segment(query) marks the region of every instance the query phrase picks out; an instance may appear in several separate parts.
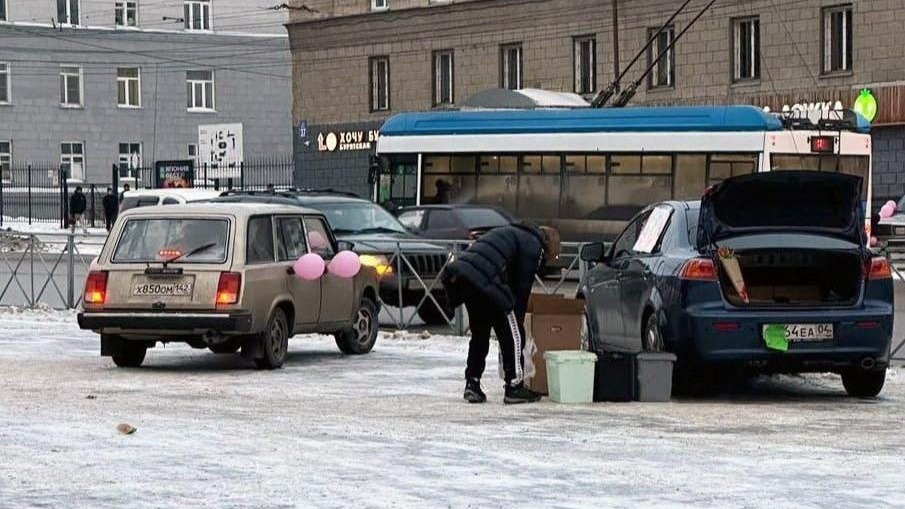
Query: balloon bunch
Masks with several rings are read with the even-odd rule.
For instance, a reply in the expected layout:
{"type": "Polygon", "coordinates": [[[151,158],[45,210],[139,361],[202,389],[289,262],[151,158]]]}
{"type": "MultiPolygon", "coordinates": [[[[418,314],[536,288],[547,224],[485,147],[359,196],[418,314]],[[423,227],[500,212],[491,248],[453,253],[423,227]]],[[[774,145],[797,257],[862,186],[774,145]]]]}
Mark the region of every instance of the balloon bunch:
{"type": "Polygon", "coordinates": [[[327,263],[319,254],[313,253],[309,253],[302,256],[295,262],[293,267],[295,275],[302,279],[311,281],[319,279],[326,272],[330,273],[342,278],[352,278],[356,276],[360,270],[361,266],[360,260],[357,254],[351,251],[346,250],[338,253],[327,263]]]}

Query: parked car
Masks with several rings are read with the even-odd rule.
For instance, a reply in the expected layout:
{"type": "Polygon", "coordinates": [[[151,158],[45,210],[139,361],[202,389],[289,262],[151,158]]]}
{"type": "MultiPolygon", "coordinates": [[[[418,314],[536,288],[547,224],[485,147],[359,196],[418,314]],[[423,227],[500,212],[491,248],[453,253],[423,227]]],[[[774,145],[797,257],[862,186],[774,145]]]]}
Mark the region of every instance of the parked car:
{"type": "Polygon", "coordinates": [[[277,205],[195,204],[178,207],[146,207],[129,210],[120,217],[86,281],[82,311],[78,315],[79,327],[101,333],[101,355],[111,356],[117,366],[137,367],[143,363],[147,349],[170,341],[184,342],[196,348],[208,348],[216,353],[235,353],[241,348],[243,356],[253,359],[259,368],[279,368],[287,359],[288,339],[296,333],[332,333],[341,352],[348,354],[365,354],[373,348],[378,330],[377,278],[374,270],[366,267],[350,280],[327,273],[312,282],[293,275],[293,263],[304,253],[315,252],[327,259],[346,247],[336,241],[324,214],[310,209],[277,205]]]}
{"type": "MultiPolygon", "coordinates": [[[[375,267],[380,278],[379,285],[381,300],[390,306],[414,306],[420,304],[417,311],[420,318],[428,324],[443,324],[445,320],[440,310],[429,298],[424,300],[425,292],[422,280],[428,287],[436,278],[450,255],[444,247],[428,243],[405,229],[394,216],[377,204],[350,194],[329,190],[289,190],[285,191],[230,191],[211,201],[231,203],[275,203],[308,207],[322,212],[330,223],[338,239],[352,243],[356,252],[362,255],[362,263],[375,267]],[[398,247],[404,250],[405,257],[417,273],[417,277],[404,262],[401,267],[393,258],[398,247]]],[[[437,283],[432,291],[446,316],[452,318],[453,310],[448,306],[441,284],[437,283]]]]}
{"type": "Polygon", "coordinates": [[[823,371],[840,373],[845,388],[851,396],[872,397],[881,392],[889,359],[893,321],[893,286],[887,258],[875,255],[865,246],[860,178],[842,174],[793,171],[777,171],[730,178],[708,191],[700,202],[666,202],[653,205],[635,216],[606,253],[601,243],[584,246],[580,257],[595,264],[580,285],[579,296],[585,299],[590,345],[597,350],[631,352],[664,350],[677,354],[679,380],[724,367],[745,368],[759,372],[794,372],[823,371]],[[717,248],[733,249],[744,279],[748,301],[736,290],[717,253],[717,248]],[[768,348],[764,337],[778,326],[788,341],[787,351],[768,348]]]}
{"type": "Polygon", "coordinates": [[[411,232],[428,239],[458,240],[473,240],[492,228],[509,224],[516,221],[506,210],[497,207],[477,205],[425,205],[405,208],[398,213],[397,218],[411,232]]]}
{"type": "Polygon", "coordinates": [[[186,188],[169,188],[165,189],[147,189],[128,191],[124,193],[122,202],[120,206],[120,212],[134,208],[161,205],[183,204],[208,200],[216,197],[220,195],[220,191],[202,189],[186,188]]]}

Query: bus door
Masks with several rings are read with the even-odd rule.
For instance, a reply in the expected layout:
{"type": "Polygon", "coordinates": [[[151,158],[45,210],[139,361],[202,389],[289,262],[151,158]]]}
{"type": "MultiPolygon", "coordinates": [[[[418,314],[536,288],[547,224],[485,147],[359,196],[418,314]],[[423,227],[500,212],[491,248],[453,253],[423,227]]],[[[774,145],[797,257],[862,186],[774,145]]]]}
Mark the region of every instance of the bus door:
{"type": "Polygon", "coordinates": [[[377,170],[376,187],[376,202],[390,210],[402,207],[415,205],[417,200],[417,156],[411,155],[397,156],[393,155],[387,158],[382,158],[377,170]]]}

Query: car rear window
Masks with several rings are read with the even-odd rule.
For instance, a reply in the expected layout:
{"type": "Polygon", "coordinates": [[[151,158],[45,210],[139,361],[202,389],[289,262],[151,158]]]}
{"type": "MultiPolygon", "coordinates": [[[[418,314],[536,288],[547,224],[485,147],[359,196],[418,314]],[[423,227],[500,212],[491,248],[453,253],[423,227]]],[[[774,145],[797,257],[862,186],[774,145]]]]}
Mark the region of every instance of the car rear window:
{"type": "Polygon", "coordinates": [[[133,196],[131,197],[125,197],[122,202],[121,211],[125,211],[134,208],[152,206],[158,205],[159,198],[155,196],[133,196]]]}
{"type": "Polygon", "coordinates": [[[159,262],[182,255],[179,259],[179,263],[225,263],[229,233],[229,222],[224,219],[194,219],[158,218],[132,218],[126,222],[113,256],[113,262],[129,263],[159,262]]]}
{"type": "Polygon", "coordinates": [[[503,226],[509,224],[509,220],[496,210],[491,209],[469,208],[463,208],[458,211],[459,216],[464,224],[467,228],[486,227],[494,227],[503,226]]]}
{"type": "Polygon", "coordinates": [[[690,208],[686,210],[686,221],[690,246],[697,246],[697,236],[700,208],[690,208]]]}

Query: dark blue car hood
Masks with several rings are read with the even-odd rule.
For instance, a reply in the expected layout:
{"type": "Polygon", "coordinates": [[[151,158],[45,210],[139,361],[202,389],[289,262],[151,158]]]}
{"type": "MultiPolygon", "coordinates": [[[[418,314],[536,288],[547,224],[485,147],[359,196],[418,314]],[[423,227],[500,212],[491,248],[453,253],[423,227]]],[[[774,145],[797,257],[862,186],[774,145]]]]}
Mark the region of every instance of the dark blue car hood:
{"type": "Polygon", "coordinates": [[[845,239],[860,246],[864,246],[864,213],[861,197],[862,178],[851,175],[811,171],[771,171],[730,178],[708,189],[702,199],[699,218],[697,243],[700,248],[705,248],[721,240],[736,236],[757,233],[814,233],[845,239]]]}
{"type": "Polygon", "coordinates": [[[336,234],[337,240],[353,242],[355,252],[366,254],[392,254],[396,249],[398,245],[407,252],[430,253],[444,254],[447,250],[442,246],[425,242],[415,235],[404,233],[390,233],[351,234],[336,234]]]}

